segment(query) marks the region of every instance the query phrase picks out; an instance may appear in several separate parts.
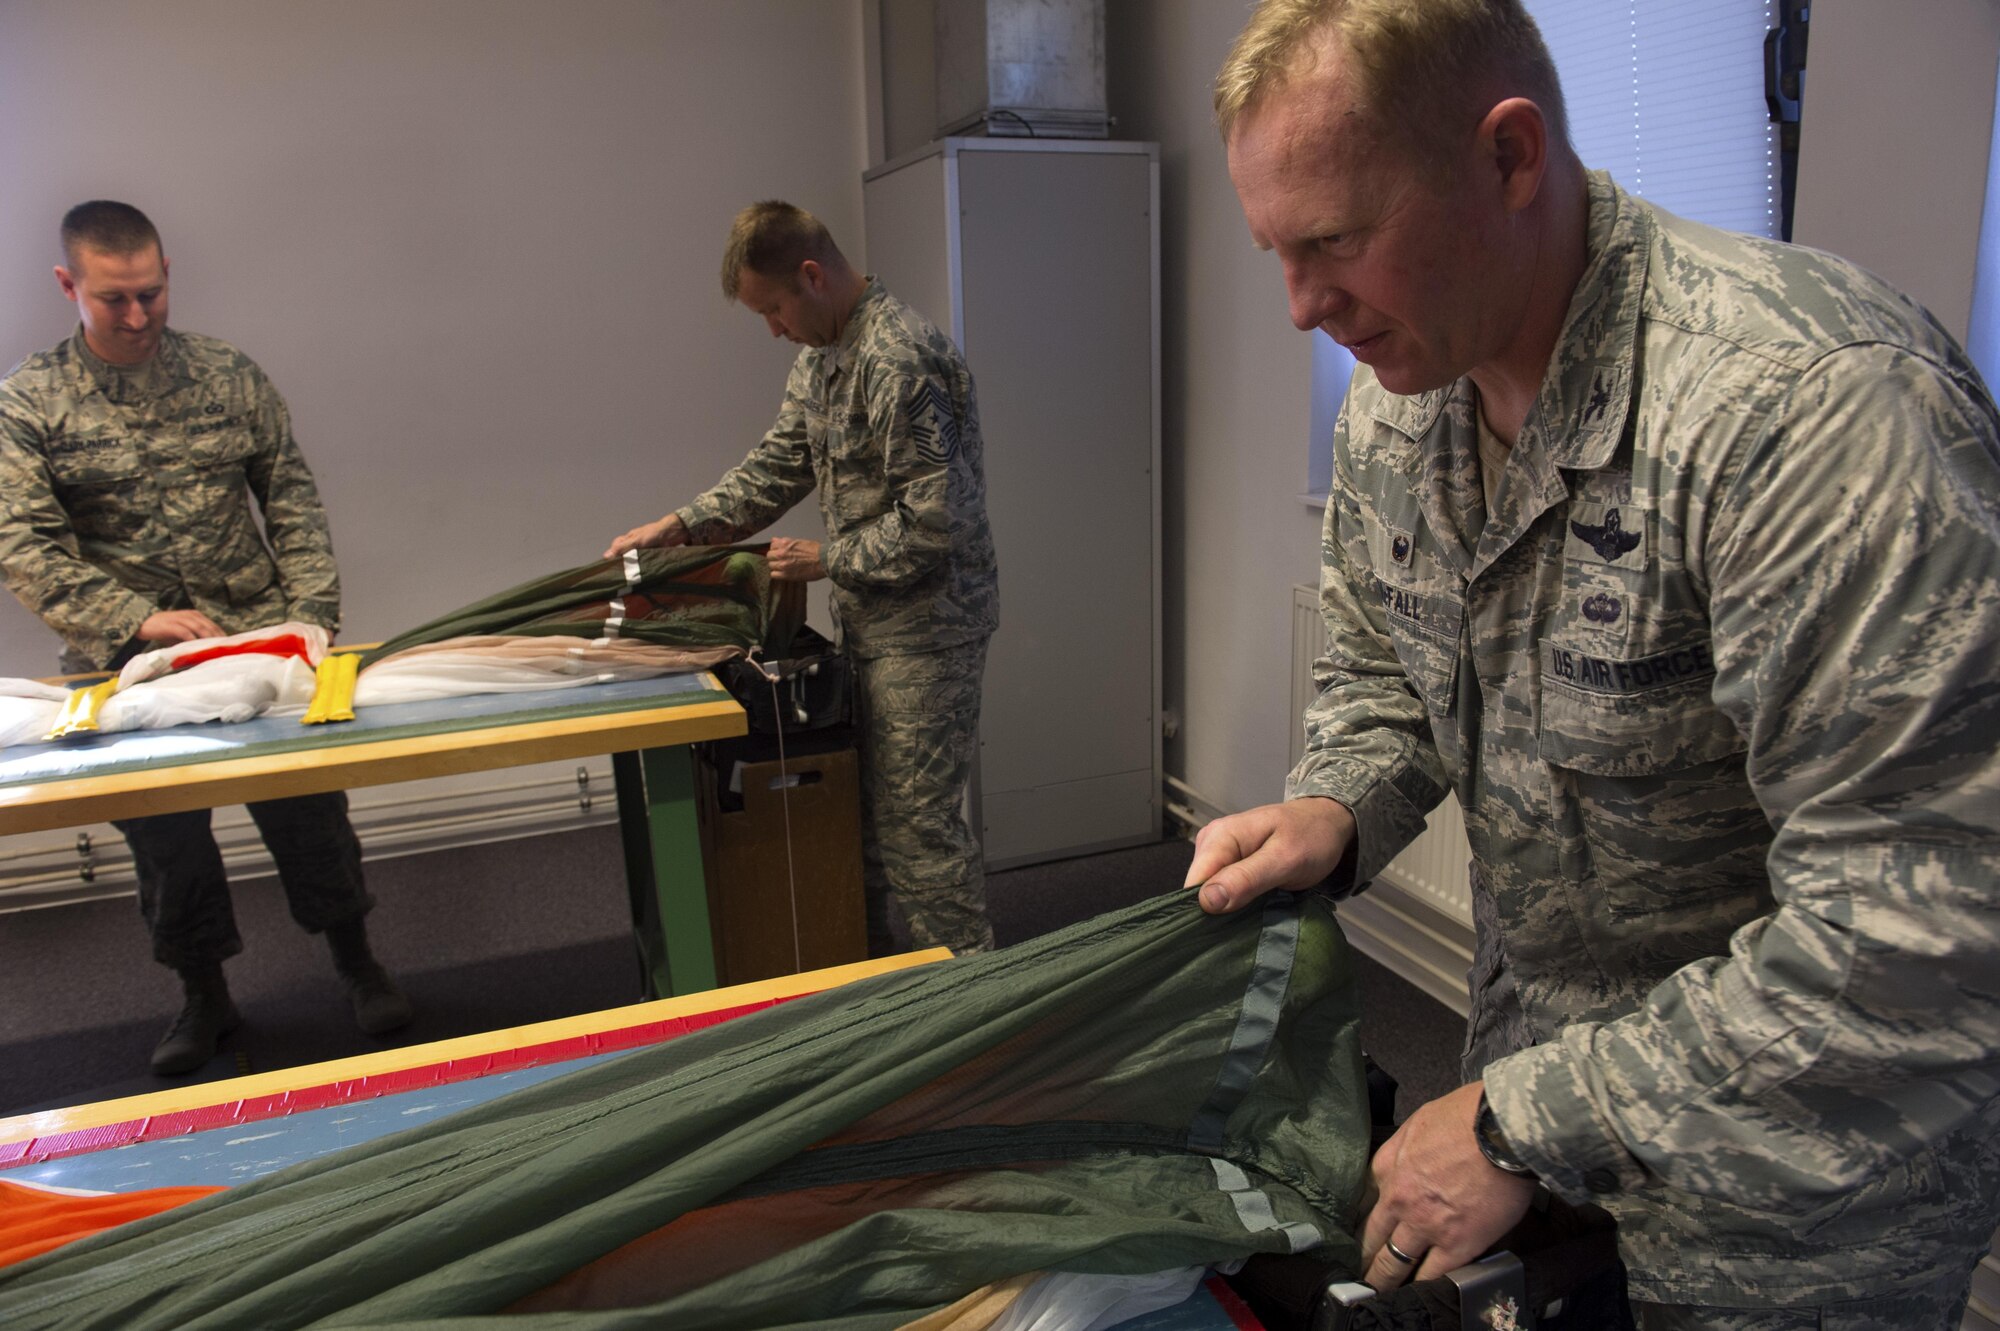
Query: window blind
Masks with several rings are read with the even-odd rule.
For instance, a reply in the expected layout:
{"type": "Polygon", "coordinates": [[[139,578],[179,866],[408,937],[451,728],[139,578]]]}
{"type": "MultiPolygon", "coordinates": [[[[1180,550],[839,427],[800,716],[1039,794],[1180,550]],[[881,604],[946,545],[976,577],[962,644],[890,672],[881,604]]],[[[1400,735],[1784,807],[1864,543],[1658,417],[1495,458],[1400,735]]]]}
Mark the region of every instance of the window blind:
{"type": "Polygon", "coordinates": [[[1528,0],[1526,6],[1542,30],[1563,83],[1573,144],[1586,166],[1607,170],[1624,189],[1684,217],[1725,228],[1774,238],[1780,229],[1778,134],[1764,101],[1763,40],[1776,20],[1771,0],[1528,0]]]}
{"type": "Polygon", "coordinates": [[[1991,392],[2000,382],[2000,99],[1996,99],[1992,136],[1989,141],[1989,159],[1985,197],[1979,237],[1966,348],[1991,392]]]}
{"type": "MultiPolygon", "coordinates": [[[[1772,0],[1525,0],[1556,62],[1565,97],[1572,143],[1586,167],[1608,170],[1622,188],[1681,216],[1731,230],[1776,238],[1781,226],[1778,131],[1764,102],[1763,41],[1776,19],[1772,0]]],[[[1308,490],[1323,493],[1330,476],[1331,428],[1354,365],[1350,356],[1323,336],[1313,336],[1312,432],[1307,465],[1308,490]]]]}

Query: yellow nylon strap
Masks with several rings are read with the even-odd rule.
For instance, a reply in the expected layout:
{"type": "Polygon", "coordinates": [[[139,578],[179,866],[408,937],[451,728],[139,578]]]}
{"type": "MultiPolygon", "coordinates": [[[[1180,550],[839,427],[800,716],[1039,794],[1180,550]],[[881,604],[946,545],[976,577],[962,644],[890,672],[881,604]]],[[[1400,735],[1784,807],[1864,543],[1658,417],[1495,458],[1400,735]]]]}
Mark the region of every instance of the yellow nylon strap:
{"type": "Polygon", "coordinates": [[[118,688],[118,680],[115,676],[97,685],[70,691],[47,738],[53,740],[79,733],[99,730],[98,714],[103,704],[118,688]]]}
{"type": "Polygon", "coordinates": [[[359,653],[345,652],[326,656],[316,669],[315,692],[301,723],[311,725],[355,720],[353,702],[360,660],[359,653]]]}

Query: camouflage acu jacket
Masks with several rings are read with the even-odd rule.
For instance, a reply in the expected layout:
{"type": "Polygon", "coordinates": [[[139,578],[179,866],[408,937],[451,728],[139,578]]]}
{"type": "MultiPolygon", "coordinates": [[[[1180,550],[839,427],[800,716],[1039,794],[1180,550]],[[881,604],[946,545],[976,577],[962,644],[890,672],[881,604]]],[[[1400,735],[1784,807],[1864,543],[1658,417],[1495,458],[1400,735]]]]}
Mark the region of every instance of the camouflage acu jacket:
{"type": "Polygon", "coordinates": [[[986,516],[982,445],[972,375],[950,340],[871,278],[836,345],[802,350],[791,372],[778,419],[757,448],[710,490],[677,513],[697,542],[737,542],[765,528],[816,487],[828,539],[822,550],[847,648],[861,657],[928,651],[963,643],[994,632],[998,614],[996,561],[986,516]]]}
{"type": "Polygon", "coordinates": [[[1463,804],[1475,860],[1480,943],[1468,1056],[1511,1143],[1557,1192],[1618,1213],[1637,1298],[1735,1305],[1824,1301],[1914,1283],[1973,1260],[2000,1219],[2000,471],[1994,403],[1958,346],[1916,305],[1839,259],[1690,224],[1626,196],[1600,175],[1591,182],[1590,258],[1553,361],[1487,513],[1477,458],[1473,385],[1396,398],[1359,370],[1335,437],[1336,477],[1323,540],[1323,604],[1332,639],[1290,794],[1330,795],[1351,807],[1359,825],[1357,881],[1366,881],[1412,838],[1448,786],[1463,804]]]}
{"type": "Polygon", "coordinates": [[[133,639],[142,621],[159,609],[196,609],[231,633],[294,619],[336,628],[340,595],[326,519],[310,473],[294,440],[285,403],[253,361],[221,341],[168,329],[153,360],[132,369],[109,366],[88,350],[81,329],[63,344],[22,361],[0,385],[0,574],[15,595],[64,639],[66,667],[102,668],[133,639]],[[249,499],[260,506],[269,544],[260,536],[249,499]]]}

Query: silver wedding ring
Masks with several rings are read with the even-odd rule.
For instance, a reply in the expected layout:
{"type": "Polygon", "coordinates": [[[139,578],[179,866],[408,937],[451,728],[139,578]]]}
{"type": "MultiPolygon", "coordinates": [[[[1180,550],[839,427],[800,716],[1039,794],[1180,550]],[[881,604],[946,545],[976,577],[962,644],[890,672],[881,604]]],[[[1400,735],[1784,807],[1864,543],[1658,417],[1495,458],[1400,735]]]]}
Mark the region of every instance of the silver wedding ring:
{"type": "Polygon", "coordinates": [[[1418,1259],[1414,1256],[1404,1252],[1391,1240],[1385,1240],[1386,1249],[1394,1258],[1407,1265],[1415,1265],[1418,1259]]]}

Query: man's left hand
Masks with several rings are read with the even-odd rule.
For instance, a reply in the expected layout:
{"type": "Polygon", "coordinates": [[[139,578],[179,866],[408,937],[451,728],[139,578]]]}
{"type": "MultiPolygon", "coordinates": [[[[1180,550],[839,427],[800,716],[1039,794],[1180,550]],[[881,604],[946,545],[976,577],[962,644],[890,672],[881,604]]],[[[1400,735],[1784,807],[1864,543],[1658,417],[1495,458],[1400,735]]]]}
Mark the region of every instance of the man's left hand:
{"type": "Polygon", "coordinates": [[[1370,1168],[1376,1199],[1362,1233],[1363,1280],[1380,1291],[1391,1290],[1408,1280],[1433,1278],[1482,1257],[1526,1214],[1536,1189],[1534,1181],[1494,1168],[1481,1152],[1473,1129],[1483,1083],[1473,1082],[1420,1107],[1376,1153],[1370,1168]],[[1390,1243],[1414,1261],[1403,1261],[1390,1248],[1390,1243]]]}
{"type": "Polygon", "coordinates": [[[827,574],[821,560],[821,542],[786,538],[774,538],[769,545],[767,560],[772,576],[777,580],[808,582],[825,578],[827,574]]]}

